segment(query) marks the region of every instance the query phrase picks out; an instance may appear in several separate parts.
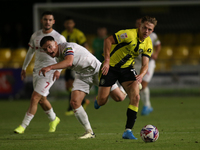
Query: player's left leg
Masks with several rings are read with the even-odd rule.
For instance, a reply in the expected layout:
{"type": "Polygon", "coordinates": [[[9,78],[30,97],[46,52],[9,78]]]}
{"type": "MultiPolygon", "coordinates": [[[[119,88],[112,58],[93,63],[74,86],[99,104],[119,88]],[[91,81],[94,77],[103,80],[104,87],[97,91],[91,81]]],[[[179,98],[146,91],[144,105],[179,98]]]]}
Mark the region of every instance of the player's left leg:
{"type": "Polygon", "coordinates": [[[43,109],[45,113],[45,115],[46,113],[50,121],[49,126],[49,132],[55,132],[56,130],[57,125],[59,124],[60,120],[56,115],[50,103],[47,99],[46,97],[42,97],[42,98],[39,102],[40,105],[43,109]]]}
{"type": "Polygon", "coordinates": [[[138,109],[140,97],[139,92],[139,83],[138,85],[137,81],[125,81],[127,82],[123,82],[122,84],[128,95],[130,99],[130,103],[127,110],[127,120],[124,133],[123,132],[122,138],[127,139],[138,139],[136,138],[135,138],[132,132],[132,129],[135,123],[137,116],[138,109]]]}
{"type": "Polygon", "coordinates": [[[123,88],[119,83],[114,84],[111,88],[110,93],[111,98],[117,102],[121,102],[122,101],[126,98],[127,94],[123,88]]]}
{"type": "Polygon", "coordinates": [[[81,104],[83,99],[86,95],[85,93],[81,91],[75,90],[76,91],[72,91],[72,94],[70,103],[74,111],[75,116],[80,123],[82,124],[85,129],[86,133],[82,136],[79,138],[81,139],[94,138],[95,136],[95,134],[94,134],[89,121],[88,116],[81,104]]]}

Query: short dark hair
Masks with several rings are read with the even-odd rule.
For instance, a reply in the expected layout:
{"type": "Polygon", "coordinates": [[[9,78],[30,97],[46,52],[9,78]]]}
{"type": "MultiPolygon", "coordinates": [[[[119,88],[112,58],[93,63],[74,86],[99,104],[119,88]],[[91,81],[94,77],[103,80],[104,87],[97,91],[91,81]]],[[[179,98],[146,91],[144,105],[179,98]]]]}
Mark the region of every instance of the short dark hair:
{"type": "Polygon", "coordinates": [[[45,36],[41,39],[40,43],[40,47],[41,47],[48,41],[55,41],[55,39],[51,36],[45,36]]]}
{"type": "Polygon", "coordinates": [[[46,15],[52,15],[54,18],[54,16],[53,12],[49,11],[46,11],[42,13],[41,17],[42,17],[46,15]]]}

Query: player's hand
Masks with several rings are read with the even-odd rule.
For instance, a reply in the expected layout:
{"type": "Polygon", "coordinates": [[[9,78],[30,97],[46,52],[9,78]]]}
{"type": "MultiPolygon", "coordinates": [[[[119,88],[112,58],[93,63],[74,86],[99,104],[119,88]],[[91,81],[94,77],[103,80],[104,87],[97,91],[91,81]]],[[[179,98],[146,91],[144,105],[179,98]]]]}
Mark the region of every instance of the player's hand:
{"type": "Polygon", "coordinates": [[[142,77],[143,79],[142,75],[137,75],[135,76],[138,83],[141,83],[142,81],[142,77]]]}
{"type": "Polygon", "coordinates": [[[60,72],[59,71],[55,71],[53,77],[53,82],[56,78],[56,80],[59,79],[60,75],[60,72]]]}
{"type": "Polygon", "coordinates": [[[42,71],[43,76],[45,77],[46,72],[49,72],[51,69],[51,67],[50,66],[42,68],[39,72],[39,76],[40,75],[42,71]]]}
{"type": "Polygon", "coordinates": [[[105,62],[104,61],[103,66],[101,69],[103,75],[107,75],[107,74],[109,70],[109,62],[105,62]]]}
{"type": "Polygon", "coordinates": [[[21,80],[24,80],[26,77],[26,72],[27,71],[23,70],[21,72],[21,80]]]}

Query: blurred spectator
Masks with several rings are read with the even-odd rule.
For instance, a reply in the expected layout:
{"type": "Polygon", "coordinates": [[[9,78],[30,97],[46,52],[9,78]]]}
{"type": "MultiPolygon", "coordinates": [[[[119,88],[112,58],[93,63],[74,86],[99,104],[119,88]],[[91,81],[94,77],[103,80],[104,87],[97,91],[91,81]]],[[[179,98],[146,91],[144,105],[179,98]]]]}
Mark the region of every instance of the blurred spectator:
{"type": "Polygon", "coordinates": [[[97,36],[94,40],[92,46],[94,53],[94,54],[99,61],[102,62],[104,60],[103,53],[104,40],[107,36],[107,28],[105,27],[98,27],[97,32],[97,36]]]}

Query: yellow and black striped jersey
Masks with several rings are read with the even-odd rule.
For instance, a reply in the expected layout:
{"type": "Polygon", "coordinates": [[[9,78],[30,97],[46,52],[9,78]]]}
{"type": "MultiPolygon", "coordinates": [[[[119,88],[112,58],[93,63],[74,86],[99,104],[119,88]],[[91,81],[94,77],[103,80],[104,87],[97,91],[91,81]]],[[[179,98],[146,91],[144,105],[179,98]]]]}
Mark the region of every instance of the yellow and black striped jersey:
{"type": "Polygon", "coordinates": [[[114,34],[113,35],[116,44],[113,44],[111,48],[110,55],[110,66],[114,67],[125,68],[131,66],[135,63],[134,59],[140,54],[142,54],[142,56],[146,56],[150,58],[153,51],[152,42],[149,36],[144,41],[140,41],[138,37],[138,29],[127,29],[125,30],[121,30],[114,34]]]}
{"type": "Polygon", "coordinates": [[[74,28],[72,33],[68,33],[67,29],[66,31],[65,29],[61,34],[66,38],[67,42],[72,42],[76,43],[80,45],[82,45],[86,42],[86,38],[83,32],[78,29],[74,28]]]}

